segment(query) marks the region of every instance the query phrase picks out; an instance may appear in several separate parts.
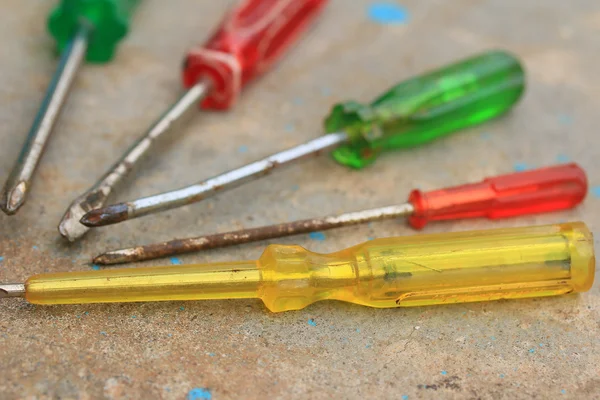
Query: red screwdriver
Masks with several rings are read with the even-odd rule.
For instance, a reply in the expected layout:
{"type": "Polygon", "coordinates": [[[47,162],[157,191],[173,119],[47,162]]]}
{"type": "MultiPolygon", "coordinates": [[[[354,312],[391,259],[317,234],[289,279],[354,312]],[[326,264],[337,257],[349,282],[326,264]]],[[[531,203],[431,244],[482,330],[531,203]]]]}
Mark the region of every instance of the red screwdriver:
{"type": "Polygon", "coordinates": [[[303,220],[256,228],[247,229],[159,243],[112,251],[97,256],[93,261],[97,264],[113,264],[144,260],[202,250],[224,247],[244,243],[359,224],[390,218],[407,217],[412,228],[421,229],[430,221],[483,217],[497,219],[573,208],[585,198],[587,191],[587,179],[584,170],[576,164],[572,163],[487,178],[480,182],[427,192],[413,189],[406,203],[321,218],[303,220]]]}
{"type": "Polygon", "coordinates": [[[227,14],[219,27],[205,45],[192,49],[186,56],[183,69],[183,82],[187,90],[129,149],[91,188],[73,201],[61,220],[58,228],[61,235],[71,241],[81,237],[90,229],[79,222],[82,216],[92,210],[103,206],[115,187],[149,151],[156,139],[174,128],[175,123],[181,121],[195,109],[196,104],[200,104],[201,108],[224,110],[234,105],[243,87],[252,80],[267,71],[311,24],[326,4],[328,0],[244,0],[227,14]]]}

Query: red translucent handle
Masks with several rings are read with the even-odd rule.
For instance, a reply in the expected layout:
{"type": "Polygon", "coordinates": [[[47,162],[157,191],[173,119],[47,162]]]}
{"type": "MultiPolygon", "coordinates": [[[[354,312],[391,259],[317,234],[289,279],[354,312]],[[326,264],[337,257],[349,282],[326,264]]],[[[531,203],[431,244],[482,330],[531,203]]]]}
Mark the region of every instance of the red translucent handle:
{"type": "Polygon", "coordinates": [[[584,170],[575,163],[556,166],[488,178],[481,182],[423,193],[418,190],[411,191],[409,199],[415,210],[408,220],[411,226],[418,229],[423,228],[428,221],[481,217],[494,219],[573,208],[583,200],[587,192],[587,179],[584,170]]]}
{"type": "Polygon", "coordinates": [[[327,0],[243,0],[238,6],[228,13],[217,30],[204,46],[192,49],[187,55],[184,66],[183,77],[184,85],[189,88],[198,82],[201,77],[206,76],[213,80],[213,90],[201,103],[202,108],[227,109],[235,103],[241,90],[249,81],[265,72],[272,64],[278,60],[315,18],[326,4],[327,0]]]}

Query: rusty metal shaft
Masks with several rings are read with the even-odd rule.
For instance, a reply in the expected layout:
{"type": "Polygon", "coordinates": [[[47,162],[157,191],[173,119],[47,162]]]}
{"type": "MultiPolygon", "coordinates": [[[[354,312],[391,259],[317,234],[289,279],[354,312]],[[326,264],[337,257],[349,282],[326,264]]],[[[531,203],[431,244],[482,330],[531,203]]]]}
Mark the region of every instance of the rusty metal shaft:
{"type": "Polygon", "coordinates": [[[197,251],[218,248],[269,239],[359,224],[385,219],[407,216],[415,212],[412,204],[407,203],[398,205],[347,213],[321,218],[303,220],[262,227],[176,240],[106,252],[96,257],[93,263],[106,265],[146,260],[197,251]]]}

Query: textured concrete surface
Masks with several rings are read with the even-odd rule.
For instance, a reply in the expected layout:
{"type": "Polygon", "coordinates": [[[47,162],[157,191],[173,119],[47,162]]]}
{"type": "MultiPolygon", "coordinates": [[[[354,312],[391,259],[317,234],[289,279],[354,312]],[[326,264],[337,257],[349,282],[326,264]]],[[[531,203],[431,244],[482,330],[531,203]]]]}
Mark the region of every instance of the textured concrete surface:
{"type": "MultiPolygon", "coordinates": [[[[67,245],[57,233],[56,225],[71,200],[90,185],[152,120],[180,94],[179,67],[183,51],[207,36],[228,2],[180,0],[144,1],[134,19],[135,29],[122,45],[115,61],[108,66],[86,66],[82,71],[43,159],[29,201],[16,217],[0,216],[0,281],[20,281],[33,273],[90,269],[89,258],[106,249],[382,205],[404,200],[411,187],[427,189],[476,180],[494,174],[574,159],[588,170],[591,189],[585,204],[573,211],[495,222],[477,220],[431,225],[426,232],[450,231],[583,220],[594,230],[600,229],[600,176],[597,145],[598,123],[600,4],[594,0],[552,1],[518,0],[404,0],[408,23],[384,25],[368,17],[369,0],[334,0],[315,29],[274,71],[248,90],[236,109],[227,113],[203,113],[175,136],[116,197],[125,200],[182,186],[321,134],[321,121],[332,103],[344,99],[367,101],[400,79],[491,47],[508,48],[523,59],[528,71],[528,92],[520,105],[509,116],[412,151],[385,155],[372,167],[359,172],[343,169],[324,156],[198,204],[95,231],[78,243],[67,245]]],[[[270,314],[258,300],[40,307],[17,300],[3,300],[0,310],[0,397],[4,399],[269,398],[385,398],[392,399],[479,398],[598,398],[600,394],[599,346],[600,294],[597,283],[589,293],[564,297],[423,308],[378,310],[326,301],[295,313],[270,314]]],[[[1,0],[0,35],[0,180],[6,178],[56,63],[43,24],[52,1],[1,0]]],[[[316,251],[329,252],[378,236],[415,234],[399,220],[327,232],[322,242],[305,235],[276,241],[299,244],[316,251]]],[[[257,258],[265,242],[180,257],[183,263],[257,258]]],[[[170,263],[169,259],[145,263],[151,265],[170,263]]]]}

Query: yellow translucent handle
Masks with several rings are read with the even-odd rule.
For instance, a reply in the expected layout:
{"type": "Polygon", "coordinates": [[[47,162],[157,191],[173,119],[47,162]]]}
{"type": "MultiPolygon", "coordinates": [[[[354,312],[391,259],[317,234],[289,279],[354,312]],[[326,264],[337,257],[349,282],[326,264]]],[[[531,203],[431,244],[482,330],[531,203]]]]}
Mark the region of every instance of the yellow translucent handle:
{"type": "Polygon", "coordinates": [[[402,237],[373,240],[333,254],[321,255],[307,252],[300,247],[270,246],[260,260],[265,268],[262,298],[271,311],[282,311],[302,308],[317,300],[334,299],[380,308],[403,307],[557,295],[590,290],[594,278],[595,264],[592,234],[582,222],[555,225],[402,237]]]}
{"type": "Polygon", "coordinates": [[[243,298],[260,297],[269,309],[275,312],[300,309],[318,300],[335,299],[375,307],[402,307],[556,295],[589,290],[594,280],[595,264],[592,234],[582,222],[543,226],[378,239],[333,254],[316,254],[297,246],[270,245],[258,261],[169,267],[137,268],[80,273],[63,273],[34,276],[26,282],[26,296],[29,302],[43,304],[243,298]]]}

